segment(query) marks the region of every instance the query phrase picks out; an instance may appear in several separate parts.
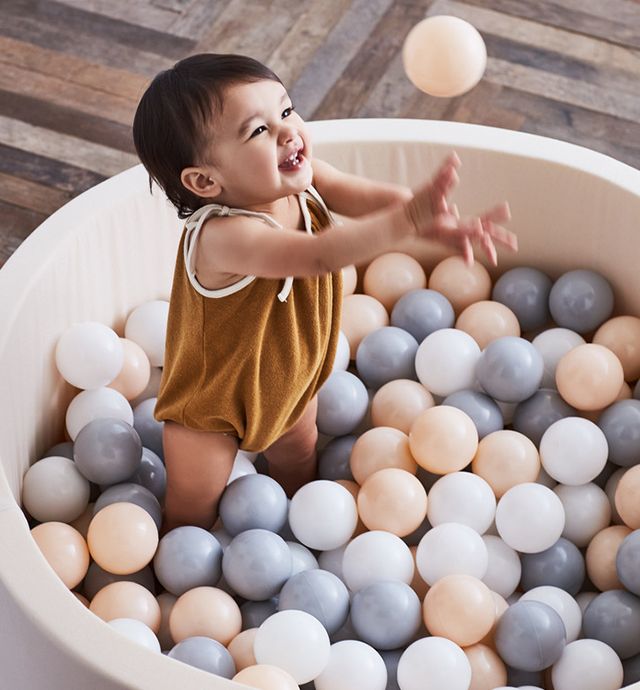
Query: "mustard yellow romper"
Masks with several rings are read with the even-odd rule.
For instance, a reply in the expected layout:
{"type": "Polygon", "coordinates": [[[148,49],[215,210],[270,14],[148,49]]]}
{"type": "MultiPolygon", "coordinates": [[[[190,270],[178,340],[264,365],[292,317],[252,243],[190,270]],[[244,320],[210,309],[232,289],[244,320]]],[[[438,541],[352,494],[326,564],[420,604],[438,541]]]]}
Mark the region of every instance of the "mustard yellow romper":
{"type": "MultiPolygon", "coordinates": [[[[164,365],[154,416],[157,421],[171,420],[192,429],[231,434],[238,437],[241,449],[258,452],[269,447],[295,423],[331,372],[338,341],[342,295],[341,272],[317,276],[282,280],[247,276],[223,289],[209,290],[198,283],[194,272],[197,237],[206,219],[213,215],[244,215],[258,217],[277,232],[283,227],[269,215],[210,203],[200,208],[186,221],[179,245],[174,272],[168,319],[164,365]]],[[[314,234],[332,224],[331,215],[317,191],[311,186],[298,197],[307,233],[314,234]]]]}

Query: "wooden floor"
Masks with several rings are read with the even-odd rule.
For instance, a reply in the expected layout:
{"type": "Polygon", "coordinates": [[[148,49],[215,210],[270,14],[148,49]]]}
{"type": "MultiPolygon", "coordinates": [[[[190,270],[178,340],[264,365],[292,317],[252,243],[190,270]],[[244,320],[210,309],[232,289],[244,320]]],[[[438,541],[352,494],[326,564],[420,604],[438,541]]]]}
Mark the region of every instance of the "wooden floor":
{"type": "Polygon", "coordinates": [[[39,223],[65,202],[100,181],[137,163],[131,137],[131,123],[138,99],[152,76],[186,55],[204,51],[245,53],[270,65],[288,87],[299,112],[307,119],[362,117],[408,117],[473,122],[541,134],[584,145],[640,168],[640,0],[24,0],[0,1],[0,266],[39,223]],[[431,14],[453,14],[472,22],[485,38],[489,57],[484,79],[469,94],[453,99],[435,99],[416,90],[403,74],[401,56],[402,41],[414,24],[431,14]]]}

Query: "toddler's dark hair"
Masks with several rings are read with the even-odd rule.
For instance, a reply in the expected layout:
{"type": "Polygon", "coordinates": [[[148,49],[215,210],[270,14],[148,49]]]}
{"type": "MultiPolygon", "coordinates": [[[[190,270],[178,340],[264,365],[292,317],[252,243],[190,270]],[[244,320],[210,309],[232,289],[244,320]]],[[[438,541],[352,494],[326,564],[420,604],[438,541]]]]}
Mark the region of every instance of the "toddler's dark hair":
{"type": "Polygon", "coordinates": [[[177,209],[180,218],[186,218],[204,203],[203,199],[186,189],[179,176],[184,168],[203,162],[203,144],[211,142],[210,119],[222,110],[224,89],[230,85],[265,80],[281,81],[270,69],[255,59],[243,55],[203,53],[191,56],[176,63],[173,67],[158,74],[144,93],[138,105],[133,122],[133,138],[137,154],[150,176],[160,186],[177,209]]]}

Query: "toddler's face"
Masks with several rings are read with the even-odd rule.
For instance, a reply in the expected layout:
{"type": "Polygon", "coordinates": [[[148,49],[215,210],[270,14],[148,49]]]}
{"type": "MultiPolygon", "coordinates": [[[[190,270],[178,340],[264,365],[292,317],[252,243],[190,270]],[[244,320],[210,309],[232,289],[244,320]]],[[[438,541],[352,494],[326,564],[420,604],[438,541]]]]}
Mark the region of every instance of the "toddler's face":
{"type": "Polygon", "coordinates": [[[291,100],[283,86],[277,81],[264,80],[247,84],[233,85],[225,91],[223,109],[216,122],[212,154],[213,166],[212,175],[221,184],[222,192],[215,201],[238,207],[269,203],[284,196],[304,191],[312,182],[311,153],[311,142],[303,121],[292,108],[291,100]]]}

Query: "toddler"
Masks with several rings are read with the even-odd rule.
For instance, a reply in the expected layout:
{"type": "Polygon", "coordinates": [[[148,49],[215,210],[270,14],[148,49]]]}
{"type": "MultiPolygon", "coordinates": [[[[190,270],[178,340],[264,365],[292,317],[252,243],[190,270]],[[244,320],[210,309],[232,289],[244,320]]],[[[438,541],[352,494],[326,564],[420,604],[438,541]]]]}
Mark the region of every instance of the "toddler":
{"type": "Polygon", "coordinates": [[[342,266],[366,263],[408,238],[434,239],[462,253],[468,262],[473,262],[472,241],[477,241],[494,264],[496,260],[495,242],[516,249],[515,236],[498,224],[509,219],[508,205],[501,204],[476,218],[460,219],[447,200],[457,181],[458,156],[449,155],[431,181],[413,191],[399,185],[376,182],[342,172],[314,157],[310,135],[278,77],[263,64],[245,56],[204,54],[189,57],[156,76],[139,103],[132,126],[136,150],[150,177],[160,185],[186,222],[179,244],[171,293],[164,365],[154,416],[164,423],[163,439],[167,479],[163,532],[186,523],[211,528],[238,449],[264,452],[271,474],[290,495],[316,475],[316,394],[331,372],[340,326],[342,266]],[[333,230],[331,211],[349,218],[333,230]]]}

